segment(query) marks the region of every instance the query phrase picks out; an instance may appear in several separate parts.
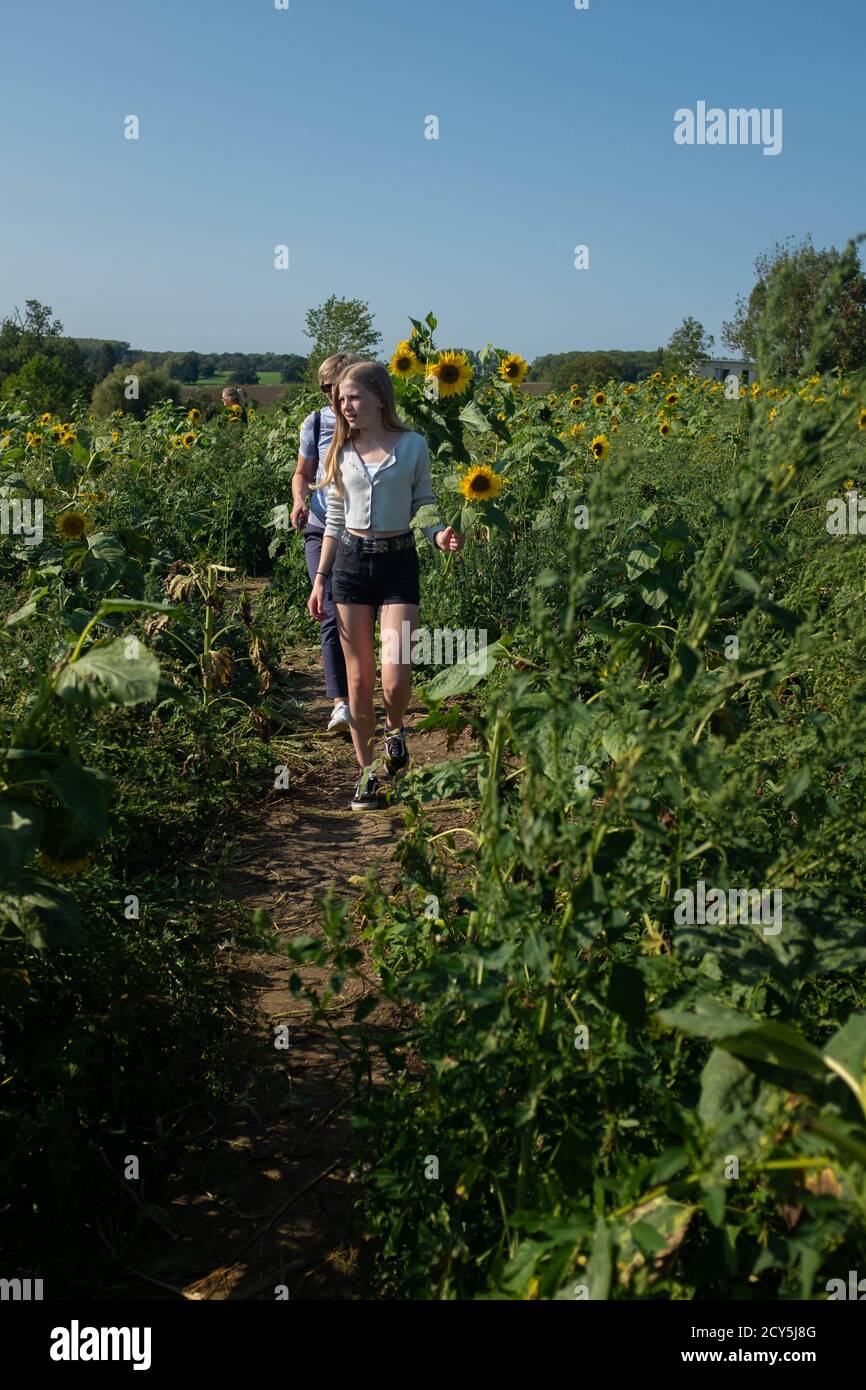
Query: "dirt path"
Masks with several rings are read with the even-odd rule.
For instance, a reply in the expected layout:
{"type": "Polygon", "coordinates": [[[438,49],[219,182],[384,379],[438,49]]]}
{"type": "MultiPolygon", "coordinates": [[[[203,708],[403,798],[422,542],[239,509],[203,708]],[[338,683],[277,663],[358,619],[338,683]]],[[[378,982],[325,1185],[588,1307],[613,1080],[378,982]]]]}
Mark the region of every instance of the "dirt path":
{"type": "MultiPolygon", "coordinates": [[[[240,956],[237,979],[239,991],[255,1006],[258,1023],[240,1053],[231,1102],[203,1114],[208,1127],[179,1144],[178,1161],[155,1201],[168,1217],[165,1234],[153,1226],[146,1259],[135,1258],[135,1282],[120,1295],[134,1298],[275,1299],[277,1286],[284,1285],[290,1298],[349,1299],[361,1296],[358,1239],[353,1227],[351,1076],[348,1057],[325,1020],[314,1023],[308,1003],[287,989],[292,972],[321,993],[328,983],[327,970],[292,964],[279,954],[240,956]],[[289,1050],[275,1048],[275,1029],[289,1025],[289,1050]]],[[[247,909],[263,908],[285,936],[319,931],[319,908],[328,883],[346,891],[349,879],[376,864],[384,876],[395,874],[391,853],[402,826],[400,811],[353,812],[348,805],[356,769],[350,742],[323,735],[331,704],[322,695],[318,651],[296,653],[292,662],[292,691],[305,705],[310,764],[282,797],[273,796],[259,821],[251,814],[240,830],[238,853],[225,887],[247,909]]],[[[442,733],[417,733],[409,741],[414,764],[448,757],[442,733]]],[[[353,981],[333,1009],[348,1022],[365,984],[353,981]]],[[[370,1027],[395,1026],[396,1014],[382,1005],[367,1020],[370,1027]]],[[[422,714],[414,699],[406,729],[422,714]]]]}

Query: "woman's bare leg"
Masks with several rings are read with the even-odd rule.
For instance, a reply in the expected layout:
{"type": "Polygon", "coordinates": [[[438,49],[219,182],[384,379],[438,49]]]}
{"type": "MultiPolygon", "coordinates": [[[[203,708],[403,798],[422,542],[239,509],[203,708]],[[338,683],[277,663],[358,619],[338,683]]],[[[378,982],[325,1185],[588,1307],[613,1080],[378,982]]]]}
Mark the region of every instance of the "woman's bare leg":
{"type": "Polygon", "coordinates": [[[337,603],[337,610],[339,632],[346,663],[351,734],[359,767],[363,769],[372,763],[375,734],[374,688],[376,674],[374,641],[375,607],[366,605],[337,603]]]}
{"type": "Polygon", "coordinates": [[[380,635],[382,654],[381,680],[388,727],[393,730],[400,729],[411,698],[411,657],[412,637],[418,621],[418,605],[394,603],[384,605],[380,611],[380,635]]]}

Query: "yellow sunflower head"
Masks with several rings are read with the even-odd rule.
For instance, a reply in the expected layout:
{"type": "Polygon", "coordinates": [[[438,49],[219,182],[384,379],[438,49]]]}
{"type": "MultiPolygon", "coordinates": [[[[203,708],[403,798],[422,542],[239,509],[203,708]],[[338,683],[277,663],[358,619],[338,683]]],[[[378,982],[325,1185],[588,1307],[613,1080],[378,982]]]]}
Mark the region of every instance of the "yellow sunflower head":
{"type": "Polygon", "coordinates": [[[579,395],[575,395],[570,399],[569,405],[572,410],[577,410],[581,408],[583,404],[583,398],[579,395]]]}
{"type": "Polygon", "coordinates": [[[600,407],[605,404],[606,398],[604,391],[599,389],[593,395],[593,403],[596,407],[600,407]]]}
{"type": "Polygon", "coordinates": [[[656,371],[650,378],[650,382],[658,382],[662,380],[662,375],[661,371],[656,371]]]}
{"type": "Polygon", "coordinates": [[[585,431],[586,427],[585,422],[580,422],[571,426],[569,433],[573,437],[578,437],[585,431]]]}
{"type": "Polygon", "coordinates": [[[195,443],[196,435],[193,431],[189,431],[183,434],[182,439],[183,447],[188,448],[190,447],[195,443]]]}
{"type": "Polygon", "coordinates": [[[595,460],[599,462],[603,461],[608,457],[610,450],[610,444],[607,436],[603,434],[599,434],[592,439],[590,446],[590,450],[595,460]]]}
{"type": "Polygon", "coordinates": [[[679,394],[675,391],[671,391],[666,394],[664,398],[665,405],[669,407],[675,406],[679,400],[679,394]]]}
{"type": "Polygon", "coordinates": [[[80,512],[72,510],[62,514],[57,523],[57,530],[64,539],[79,539],[87,531],[87,518],[80,512]]]}
{"type": "Polygon", "coordinates": [[[120,434],[117,429],[113,429],[111,432],[112,443],[117,444],[120,438],[120,434]]]}
{"type": "Polygon", "coordinates": [[[659,434],[666,439],[672,432],[672,427],[669,421],[663,420],[659,426],[659,434]]]}
{"type": "Polygon", "coordinates": [[[40,424],[44,425],[51,424],[52,416],[50,412],[43,412],[40,417],[40,424]]]}
{"type": "Polygon", "coordinates": [[[469,501],[483,501],[500,494],[504,485],[504,479],[498,475],[487,465],[472,465],[463,474],[460,481],[460,492],[469,501]]]}
{"type": "Polygon", "coordinates": [[[411,343],[403,342],[397,346],[389,362],[389,369],[391,374],[401,379],[406,379],[421,372],[422,366],[413,349],[411,343]]]}
{"type": "Polygon", "coordinates": [[[518,385],[522,383],[528,371],[528,363],[518,354],[509,354],[501,359],[498,370],[500,377],[511,384],[518,385]]]}
{"type": "Polygon", "coordinates": [[[201,418],[201,414],[198,408],[192,407],[187,413],[187,417],[190,422],[195,423],[201,418]]]}
{"type": "Polygon", "coordinates": [[[862,431],[866,430],[866,407],[860,407],[858,419],[858,430],[862,431]]]}
{"type": "Polygon", "coordinates": [[[630,395],[634,394],[637,388],[635,384],[630,383],[625,386],[624,391],[624,395],[630,395]]]}
{"type": "Polygon", "coordinates": [[[56,423],[51,426],[50,433],[53,439],[57,440],[61,438],[65,432],[63,425],[56,423]]]}
{"type": "Polygon", "coordinates": [[[467,391],[474,375],[474,370],[464,352],[446,351],[439,353],[438,361],[427,365],[427,375],[436,378],[438,382],[438,393],[440,397],[447,397],[461,395],[467,391]]]}

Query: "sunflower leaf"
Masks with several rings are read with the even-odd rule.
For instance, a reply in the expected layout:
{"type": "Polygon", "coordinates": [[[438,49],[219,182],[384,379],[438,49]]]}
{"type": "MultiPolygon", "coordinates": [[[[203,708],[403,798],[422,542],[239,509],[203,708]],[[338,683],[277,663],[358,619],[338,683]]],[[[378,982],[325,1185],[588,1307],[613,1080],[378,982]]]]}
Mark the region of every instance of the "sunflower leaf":
{"type": "Polygon", "coordinates": [[[459,418],[462,423],[480,432],[489,432],[493,429],[491,423],[482,409],[475,401],[471,401],[459,411],[459,418]]]}

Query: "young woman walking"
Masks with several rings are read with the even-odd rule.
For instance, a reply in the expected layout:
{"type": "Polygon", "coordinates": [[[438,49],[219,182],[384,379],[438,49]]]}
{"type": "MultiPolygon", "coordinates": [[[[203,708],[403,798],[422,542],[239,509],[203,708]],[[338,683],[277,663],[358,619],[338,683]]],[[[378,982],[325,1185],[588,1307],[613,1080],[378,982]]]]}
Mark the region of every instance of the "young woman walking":
{"type": "MultiPolygon", "coordinates": [[[[347,671],[351,731],[360,773],[351,804],[354,809],[376,809],[381,784],[373,765],[376,724],[373,698],[376,672],[374,633],[376,615],[379,611],[382,654],[381,680],[386,713],[385,766],[388,775],[395,778],[409,763],[403,720],[411,695],[411,664],[403,634],[416,628],[419,608],[419,563],[410,521],[421,506],[435,503],[427,442],[399,420],[390,375],[381,363],[361,363],[345,370],[331,395],[336,422],[320,485],[329,488],[326,520],[319,564],[308,606],[313,619],[324,620],[326,585],[330,577],[347,671]]],[[[430,543],[443,552],[460,551],[466,539],[440,522],[422,528],[430,543]]]]}
{"type": "MultiPolygon", "coordinates": [[[[328,489],[322,486],[323,467],[334,431],[336,417],[331,402],[337,380],[346,367],[363,360],[359,353],[343,352],[323,360],[318,369],[319,384],[329,403],[320,411],[311,412],[302,423],[297,467],[292,480],[293,507],[290,522],[296,529],[303,528],[306,563],[311,585],[319,568],[325,526],[328,489]]],[[[324,615],[321,625],[321,646],[326,692],[333,705],[327,726],[327,733],[350,735],[345,663],[338,629],[337,618],[330,582],[326,581],[323,603],[324,615]]]]}

